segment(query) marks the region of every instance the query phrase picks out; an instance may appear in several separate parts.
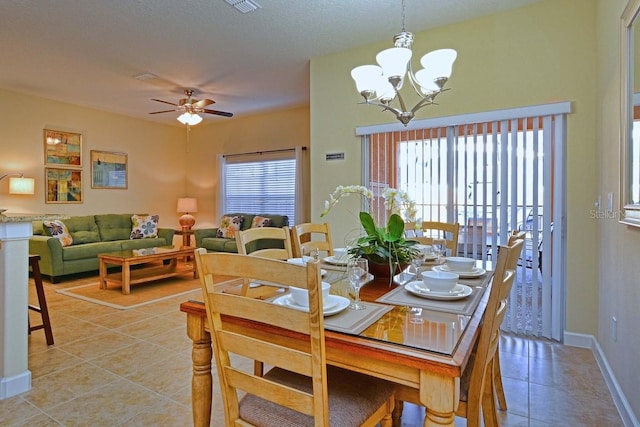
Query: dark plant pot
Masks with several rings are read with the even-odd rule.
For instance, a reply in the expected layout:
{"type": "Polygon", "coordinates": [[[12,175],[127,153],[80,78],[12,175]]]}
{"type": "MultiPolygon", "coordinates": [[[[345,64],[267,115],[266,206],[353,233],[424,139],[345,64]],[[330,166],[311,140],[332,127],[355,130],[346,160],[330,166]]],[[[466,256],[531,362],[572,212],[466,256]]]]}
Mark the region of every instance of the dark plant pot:
{"type": "Polygon", "coordinates": [[[383,264],[374,262],[368,259],[369,271],[375,278],[380,279],[392,279],[392,276],[396,275],[402,272],[409,264],[402,265],[394,264],[393,274],[391,274],[391,269],[388,263],[383,264]]]}

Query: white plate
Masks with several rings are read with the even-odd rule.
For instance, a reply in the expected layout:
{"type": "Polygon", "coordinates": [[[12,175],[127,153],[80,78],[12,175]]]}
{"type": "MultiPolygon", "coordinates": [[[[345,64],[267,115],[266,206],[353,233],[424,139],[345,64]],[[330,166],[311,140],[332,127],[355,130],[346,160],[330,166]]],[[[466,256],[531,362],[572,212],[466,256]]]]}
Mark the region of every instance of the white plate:
{"type": "MultiPolygon", "coordinates": [[[[327,305],[323,309],[324,316],[328,316],[336,314],[342,311],[350,305],[350,299],[336,295],[329,295],[327,299],[327,305]]],[[[291,295],[287,294],[279,297],[273,300],[273,303],[301,311],[308,311],[308,307],[300,306],[292,299],[291,295]]]]}
{"type": "Polygon", "coordinates": [[[432,291],[416,286],[417,282],[421,284],[423,282],[413,281],[406,284],[405,287],[408,291],[417,296],[430,299],[441,300],[456,300],[468,297],[472,292],[472,288],[466,285],[458,283],[451,291],[441,292],[432,291]]]}
{"type": "Polygon", "coordinates": [[[450,272],[458,274],[460,278],[474,278],[482,276],[486,273],[485,269],[479,267],[475,267],[470,271],[461,272],[452,270],[446,265],[440,265],[432,267],[432,270],[439,271],[450,272]]]}
{"type": "MultiPolygon", "coordinates": [[[[303,260],[303,258],[292,258],[287,260],[288,263],[296,265],[305,265],[305,263],[303,260]]],[[[321,275],[322,276],[326,275],[327,271],[323,269],[320,269],[321,275]]]]}
{"type": "Polygon", "coordinates": [[[346,266],[348,263],[348,258],[340,259],[338,259],[333,256],[328,256],[323,259],[323,261],[329,264],[337,265],[342,266],[346,266]]]}

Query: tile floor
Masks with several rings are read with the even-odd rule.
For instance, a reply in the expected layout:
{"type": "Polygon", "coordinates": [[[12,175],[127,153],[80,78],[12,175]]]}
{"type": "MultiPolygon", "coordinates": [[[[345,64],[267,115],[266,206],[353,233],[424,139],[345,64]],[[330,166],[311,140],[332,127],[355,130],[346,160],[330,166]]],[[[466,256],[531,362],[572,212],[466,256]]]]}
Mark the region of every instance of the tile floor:
{"type": "MultiPolygon", "coordinates": [[[[54,289],[97,281],[95,275],[54,285],[44,282],[53,326],[56,345],[47,347],[43,330],[34,331],[29,339],[29,368],[32,373],[32,391],[0,401],[0,426],[191,426],[190,394],[191,358],[191,344],[185,333],[184,314],[179,311],[179,303],[193,296],[182,296],[130,310],[117,310],[57,294],[54,289]]],[[[622,422],[591,351],[538,340],[531,340],[513,336],[504,336],[501,343],[501,358],[509,409],[500,415],[504,426],[621,426],[622,422]]],[[[414,405],[405,405],[402,427],[418,427],[424,411],[414,405]]],[[[220,407],[220,399],[215,399],[211,426],[223,426],[223,414],[220,407]]],[[[38,313],[30,313],[32,322],[39,323],[38,313]]],[[[456,419],[456,426],[466,426],[465,419],[456,419]]],[[[247,360],[247,368],[252,370],[252,363],[247,360]]],[[[36,302],[35,291],[30,300],[36,302]]]]}

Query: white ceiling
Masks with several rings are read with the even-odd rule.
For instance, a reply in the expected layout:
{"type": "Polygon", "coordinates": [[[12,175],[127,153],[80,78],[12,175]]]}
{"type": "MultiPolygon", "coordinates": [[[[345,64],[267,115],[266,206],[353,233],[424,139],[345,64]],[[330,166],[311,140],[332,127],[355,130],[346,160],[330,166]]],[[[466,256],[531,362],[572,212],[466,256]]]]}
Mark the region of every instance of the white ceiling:
{"type": "MultiPolygon", "coordinates": [[[[392,36],[401,30],[401,0],[255,0],[262,8],[247,14],[242,14],[222,0],[0,0],[0,88],[169,124],[181,125],[175,120],[177,113],[149,115],[151,111],[168,110],[171,106],[150,100],[156,98],[177,103],[186,87],[196,89],[196,98],[211,98],[217,102],[208,108],[232,112],[239,116],[259,111],[307,104],[309,97],[308,59],[387,39],[391,48],[392,36]],[[132,76],[149,71],[159,77],[141,82],[132,76]]],[[[414,32],[522,6],[539,0],[406,0],[406,30],[414,32]]],[[[204,115],[207,121],[230,120],[219,116],[204,115]]]]}

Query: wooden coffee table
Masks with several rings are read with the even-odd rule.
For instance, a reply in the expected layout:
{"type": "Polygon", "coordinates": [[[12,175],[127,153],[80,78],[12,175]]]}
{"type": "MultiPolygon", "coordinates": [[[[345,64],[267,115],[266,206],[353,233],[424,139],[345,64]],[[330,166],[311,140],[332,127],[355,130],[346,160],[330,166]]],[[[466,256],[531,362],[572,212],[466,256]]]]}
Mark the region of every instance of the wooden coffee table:
{"type": "Polygon", "coordinates": [[[178,264],[178,258],[194,257],[194,248],[179,249],[172,246],[128,250],[99,254],[100,289],[106,289],[108,281],[121,285],[123,294],[128,295],[132,284],[137,284],[180,275],[192,272],[194,278],[198,277],[195,262],[188,264],[178,264]],[[121,265],[121,272],[108,274],[107,265],[121,265]],[[142,266],[132,271],[131,265],[150,264],[149,266],[142,266]],[[164,262],[160,266],[156,263],[160,261],[164,262]],[[165,264],[164,260],[169,262],[165,264]]]}

